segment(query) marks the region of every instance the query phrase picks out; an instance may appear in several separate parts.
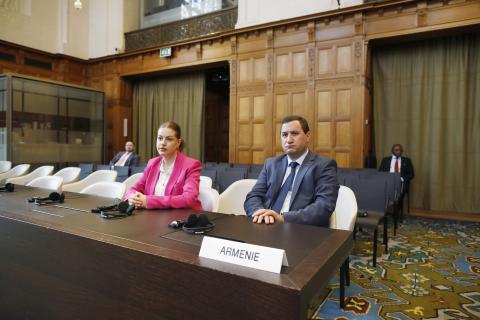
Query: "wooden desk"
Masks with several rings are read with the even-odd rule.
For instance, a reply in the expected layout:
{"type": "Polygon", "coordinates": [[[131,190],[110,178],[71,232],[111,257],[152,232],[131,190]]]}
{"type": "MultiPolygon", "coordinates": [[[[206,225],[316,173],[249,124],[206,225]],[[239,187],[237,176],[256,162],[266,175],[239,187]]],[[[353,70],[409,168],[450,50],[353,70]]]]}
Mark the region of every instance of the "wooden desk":
{"type": "MultiPolygon", "coordinates": [[[[351,232],[293,224],[258,225],[243,217],[209,213],[211,219],[215,220],[216,227],[212,234],[237,239],[250,243],[286,249],[290,266],[278,274],[242,267],[198,257],[202,236],[188,234],[167,227],[170,221],[181,218],[186,219],[192,210],[150,210],[136,211],[134,215],[121,220],[105,220],[94,214],[50,206],[38,206],[25,202],[26,197],[47,195],[49,191],[17,186],[15,193],[0,193],[0,315],[6,319],[266,319],[307,319],[317,307],[318,295],[345,260],[354,246],[351,232]]],[[[111,204],[112,200],[67,192],[65,206],[84,209],[111,204]]]]}

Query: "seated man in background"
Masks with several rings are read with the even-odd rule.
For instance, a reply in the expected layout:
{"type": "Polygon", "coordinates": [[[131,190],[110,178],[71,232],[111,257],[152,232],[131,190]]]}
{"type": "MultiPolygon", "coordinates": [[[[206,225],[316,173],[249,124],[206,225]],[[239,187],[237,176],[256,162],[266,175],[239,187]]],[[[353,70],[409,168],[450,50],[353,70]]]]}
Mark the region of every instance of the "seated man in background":
{"type": "Polygon", "coordinates": [[[140,156],[138,155],[134,152],[135,146],[135,144],[131,141],[127,141],[125,145],[125,152],[120,152],[116,154],[110,162],[109,164],[112,168],[115,166],[138,166],[140,161],[140,156]]]}
{"type": "Polygon", "coordinates": [[[308,123],[302,116],[289,116],[282,119],[281,140],[285,154],[281,156],[267,159],[255,185],[247,195],[244,205],[245,210],[248,216],[253,218],[253,222],[270,224],[278,221],[323,226],[328,226],[331,215],[335,208],[339,188],[336,161],[322,157],[308,150],[310,135],[308,123]]]}

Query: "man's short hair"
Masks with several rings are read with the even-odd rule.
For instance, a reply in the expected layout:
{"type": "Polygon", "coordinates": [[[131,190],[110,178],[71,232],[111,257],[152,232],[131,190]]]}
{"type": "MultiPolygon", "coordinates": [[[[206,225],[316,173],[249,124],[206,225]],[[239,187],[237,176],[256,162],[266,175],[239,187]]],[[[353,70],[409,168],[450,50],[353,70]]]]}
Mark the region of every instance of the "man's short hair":
{"type": "Polygon", "coordinates": [[[282,125],[293,121],[299,121],[300,124],[304,133],[308,133],[309,131],[309,127],[308,123],[306,119],[300,116],[296,115],[291,115],[283,118],[282,123],[282,125]]]}
{"type": "Polygon", "coordinates": [[[396,147],[400,147],[400,148],[403,153],[403,146],[401,144],[395,143],[397,144],[393,144],[391,148],[391,152],[393,153],[393,151],[396,147]]]}

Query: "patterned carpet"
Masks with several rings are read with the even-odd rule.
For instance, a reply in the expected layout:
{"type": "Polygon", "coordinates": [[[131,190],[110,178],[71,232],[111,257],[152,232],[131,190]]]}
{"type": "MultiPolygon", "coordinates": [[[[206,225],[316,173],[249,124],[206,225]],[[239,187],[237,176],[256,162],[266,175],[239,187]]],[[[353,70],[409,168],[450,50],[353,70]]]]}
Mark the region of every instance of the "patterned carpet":
{"type": "MultiPolygon", "coordinates": [[[[389,244],[389,253],[378,258],[376,268],[371,267],[371,245],[368,234],[358,235],[353,254],[350,258],[351,272],[351,285],[346,288],[346,308],[342,311],[339,307],[338,277],[331,280],[330,289],[326,298],[315,314],[314,319],[396,319],[400,320],[415,319],[480,319],[480,223],[456,222],[445,220],[434,220],[422,218],[407,218],[399,229],[396,236],[390,235],[389,244]]],[[[383,246],[379,245],[378,252],[383,253],[383,246]]]]}

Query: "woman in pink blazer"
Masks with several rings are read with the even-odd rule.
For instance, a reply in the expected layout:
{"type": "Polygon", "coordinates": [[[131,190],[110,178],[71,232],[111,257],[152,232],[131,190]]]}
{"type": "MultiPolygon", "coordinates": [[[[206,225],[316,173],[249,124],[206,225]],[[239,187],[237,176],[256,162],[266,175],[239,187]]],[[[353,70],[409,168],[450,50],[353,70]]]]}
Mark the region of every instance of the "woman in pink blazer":
{"type": "Polygon", "coordinates": [[[200,175],[202,167],[199,161],[188,157],[180,152],[183,146],[180,127],[174,122],[167,122],[159,126],[156,145],[159,156],[151,159],[148,163],[140,180],[131,187],[124,197],[138,208],[156,209],[179,208],[189,208],[198,210],[202,210],[201,202],[198,200],[200,175]]]}

